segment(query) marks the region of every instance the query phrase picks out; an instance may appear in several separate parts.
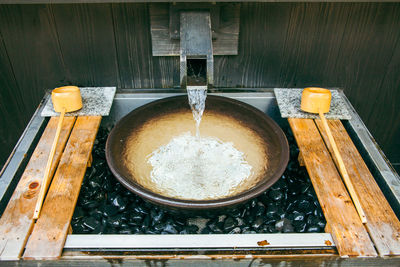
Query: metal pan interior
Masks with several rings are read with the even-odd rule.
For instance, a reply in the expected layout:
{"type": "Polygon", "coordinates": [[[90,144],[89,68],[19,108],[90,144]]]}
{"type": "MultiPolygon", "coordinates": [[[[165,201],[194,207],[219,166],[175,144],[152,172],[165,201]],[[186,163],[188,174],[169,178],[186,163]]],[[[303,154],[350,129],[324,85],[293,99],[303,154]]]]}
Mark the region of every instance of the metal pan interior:
{"type": "Polygon", "coordinates": [[[127,188],[154,203],[170,207],[191,209],[214,208],[233,205],[254,197],[261,193],[274,183],[282,175],[288,160],[288,146],[286,138],[277,124],[262,112],[244,103],[227,98],[214,96],[207,96],[206,109],[201,124],[200,131],[202,136],[210,136],[215,137],[225,142],[232,142],[237,149],[244,153],[246,161],[253,167],[252,175],[236,188],[232,189],[231,194],[225,198],[201,200],[180,199],[169,196],[164,189],[153,182],[150,177],[151,166],[147,161],[148,155],[158,147],[167,143],[174,137],[186,132],[195,133],[195,124],[185,95],[164,99],[153,102],[133,111],[119,121],[112,131],[107,141],[106,154],[108,163],[113,173],[127,188]]]}

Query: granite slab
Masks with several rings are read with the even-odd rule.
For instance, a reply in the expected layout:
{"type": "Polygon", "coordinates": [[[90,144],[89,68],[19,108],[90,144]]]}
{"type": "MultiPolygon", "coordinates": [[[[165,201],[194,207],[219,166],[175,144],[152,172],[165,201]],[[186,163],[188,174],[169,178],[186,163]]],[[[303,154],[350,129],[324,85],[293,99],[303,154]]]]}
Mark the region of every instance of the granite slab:
{"type": "MultiPolygon", "coordinates": [[[[80,110],[66,113],[65,116],[108,116],[111,108],[116,90],[116,87],[82,87],[80,89],[82,100],[83,107],[80,110]]],[[[50,97],[49,97],[42,111],[41,115],[42,117],[59,116],[60,113],[54,111],[53,104],[50,97]]]]}
{"type": "MultiPolygon", "coordinates": [[[[281,115],[284,118],[304,118],[315,119],[319,118],[318,114],[315,114],[304,112],[300,109],[301,100],[301,96],[303,89],[293,89],[275,88],[274,91],[278,104],[281,115]]],[[[346,103],[345,102],[337,90],[330,90],[332,95],[330,110],[328,113],[325,113],[325,118],[329,119],[351,120],[351,116],[349,112],[346,107],[346,103]]]]}

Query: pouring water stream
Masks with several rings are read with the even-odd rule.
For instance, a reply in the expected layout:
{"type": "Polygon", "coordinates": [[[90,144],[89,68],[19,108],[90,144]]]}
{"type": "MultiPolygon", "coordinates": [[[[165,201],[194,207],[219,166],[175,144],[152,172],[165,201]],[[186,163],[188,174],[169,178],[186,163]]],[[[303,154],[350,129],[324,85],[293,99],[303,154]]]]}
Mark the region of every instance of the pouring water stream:
{"type": "Polygon", "coordinates": [[[236,187],[251,175],[252,171],[252,167],[248,164],[243,153],[237,150],[231,142],[224,142],[214,137],[200,136],[200,125],[205,108],[205,103],[207,96],[207,86],[187,86],[188,101],[196,124],[196,132],[195,137],[188,133],[175,137],[167,144],[160,147],[151,153],[148,158],[148,162],[152,165],[151,177],[153,182],[165,190],[165,194],[171,197],[175,197],[200,200],[209,199],[214,199],[228,196],[232,191],[236,187]]]}
{"type": "Polygon", "coordinates": [[[196,123],[196,136],[198,140],[200,137],[200,125],[203,113],[204,113],[205,107],[205,103],[207,96],[207,86],[187,86],[187,92],[188,96],[189,104],[191,108],[194,119],[196,123]]]}

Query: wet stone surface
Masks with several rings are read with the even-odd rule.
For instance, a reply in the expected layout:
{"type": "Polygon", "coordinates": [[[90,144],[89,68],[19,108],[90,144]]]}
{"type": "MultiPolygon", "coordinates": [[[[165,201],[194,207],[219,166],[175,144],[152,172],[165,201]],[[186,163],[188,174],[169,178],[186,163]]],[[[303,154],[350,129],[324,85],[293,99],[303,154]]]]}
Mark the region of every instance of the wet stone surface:
{"type": "Polygon", "coordinates": [[[297,158],[299,152],[289,127],[283,129],[288,139],[290,147],[290,160],[288,166],[283,175],[269,190],[242,206],[223,215],[216,215],[208,217],[184,218],[170,214],[151,204],[144,201],[121,185],[113,176],[107,165],[105,157],[105,144],[109,130],[105,128],[100,128],[93,151],[93,162],[92,167],[88,168],[83,183],[75,211],[71,223],[74,234],[223,234],[284,233],[323,232],[326,222],[305,167],[299,166],[297,158]]]}

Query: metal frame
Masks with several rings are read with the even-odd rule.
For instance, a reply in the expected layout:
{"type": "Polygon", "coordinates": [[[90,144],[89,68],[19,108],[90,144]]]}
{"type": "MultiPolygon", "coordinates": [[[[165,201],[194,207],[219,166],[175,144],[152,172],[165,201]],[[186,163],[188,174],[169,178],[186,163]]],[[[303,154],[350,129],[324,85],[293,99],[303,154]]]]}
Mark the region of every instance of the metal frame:
{"type": "MultiPolygon", "coordinates": [[[[312,251],[312,259],[319,255],[326,257],[320,262],[335,261],[339,258],[334,253],[334,243],[329,233],[320,233],[316,234],[268,234],[210,235],[68,235],[60,264],[66,260],[83,260],[103,259],[100,263],[104,263],[104,257],[134,259],[176,258],[185,251],[190,250],[189,255],[179,257],[187,259],[210,259],[209,253],[227,252],[220,258],[240,258],[244,256],[236,252],[244,250],[245,258],[250,259],[261,257],[283,257],[290,255],[303,255],[300,250],[312,251]],[[107,255],[107,251],[112,253],[116,251],[127,254],[107,255]],[[281,253],[274,256],[267,251],[275,251],[281,251],[281,253]],[[174,256],[168,255],[166,251],[174,252],[174,256]],[[98,254],[85,254],[85,252],[95,252],[98,254]],[[128,251],[137,252],[130,255],[128,251]],[[208,251],[206,256],[202,251],[208,251]],[[336,256],[332,259],[327,259],[332,256],[336,256]]],[[[375,170],[374,176],[380,184],[387,185],[389,189],[388,194],[393,195],[392,206],[397,213],[396,206],[400,206],[400,178],[394,171],[362,121],[342,91],[342,93],[353,118],[345,125],[357,147],[370,168],[375,170]]],[[[1,173],[0,180],[1,203],[7,203],[9,198],[4,192],[9,191],[12,185],[16,185],[24,168],[27,161],[46,124],[46,120],[40,116],[43,103],[49,96],[47,93],[35,113],[1,173]]],[[[111,125],[121,117],[137,107],[160,98],[183,94],[181,91],[167,90],[167,93],[157,93],[160,91],[154,91],[150,93],[117,93],[114,101],[118,101],[119,105],[114,105],[109,116],[103,119],[104,125],[111,125]]],[[[282,123],[286,120],[280,118],[274,94],[272,89],[263,89],[257,92],[252,89],[245,89],[241,92],[227,93],[221,91],[214,94],[237,99],[251,104],[282,123]]],[[[388,260],[384,263],[393,262],[388,260]]]]}
{"type": "Polygon", "coordinates": [[[320,233],[298,234],[230,234],[208,235],[195,234],[193,235],[68,235],[64,249],[76,249],[80,250],[93,249],[160,249],[193,248],[197,249],[212,248],[227,248],[234,249],[257,248],[282,248],[291,249],[289,248],[330,249],[335,247],[333,239],[329,233],[320,233]]]}
{"type": "Polygon", "coordinates": [[[27,156],[31,150],[32,152],[39,138],[40,138],[39,134],[43,130],[46,119],[40,116],[41,110],[43,109],[45,101],[48,97],[47,93],[41,102],[21,136],[2,169],[0,173],[0,215],[3,212],[20,178],[19,176],[22,175],[22,172],[30,157],[27,156]]]}
{"type": "Polygon", "coordinates": [[[350,113],[352,117],[352,119],[348,121],[350,126],[346,128],[364,159],[377,182],[398,217],[400,217],[400,177],[393,168],[381,149],[350,102],[347,98],[342,90],[339,92],[347,104],[350,113]]]}

